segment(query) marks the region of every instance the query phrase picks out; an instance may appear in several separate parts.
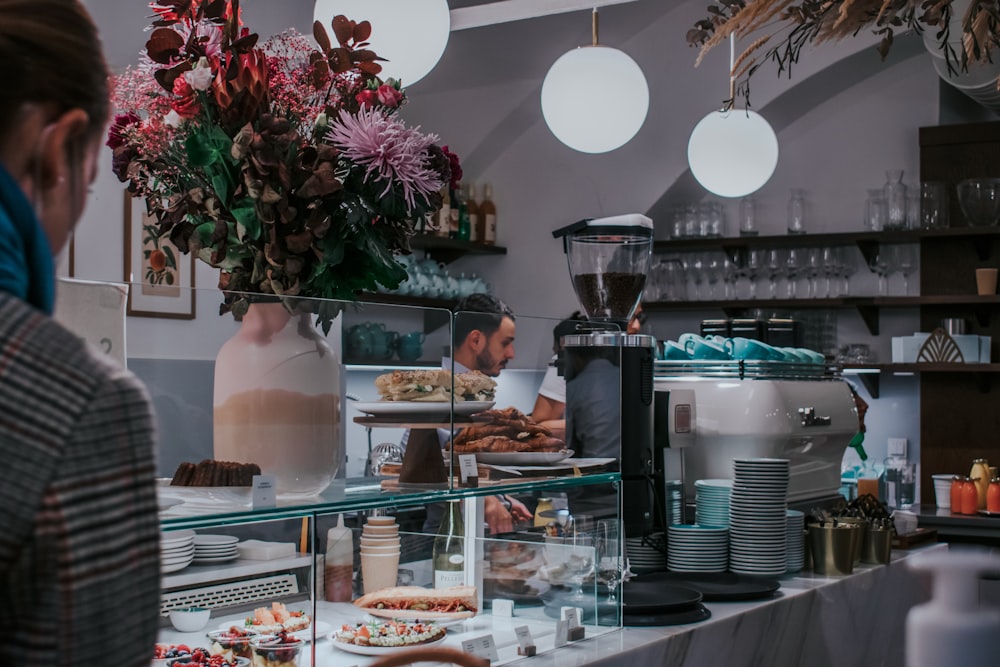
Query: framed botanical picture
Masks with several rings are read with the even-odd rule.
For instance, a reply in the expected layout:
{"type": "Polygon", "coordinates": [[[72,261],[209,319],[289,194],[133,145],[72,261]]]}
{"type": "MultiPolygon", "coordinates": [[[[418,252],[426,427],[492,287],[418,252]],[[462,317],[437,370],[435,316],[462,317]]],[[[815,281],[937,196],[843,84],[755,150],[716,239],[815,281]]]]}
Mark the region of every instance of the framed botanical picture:
{"type": "Polygon", "coordinates": [[[131,197],[127,190],[124,194],[124,279],[132,285],[128,296],[127,314],[133,316],[184,319],[193,319],[195,315],[195,283],[194,256],[183,256],[169,238],[159,236],[155,218],[147,214],[144,199],[131,197]]]}

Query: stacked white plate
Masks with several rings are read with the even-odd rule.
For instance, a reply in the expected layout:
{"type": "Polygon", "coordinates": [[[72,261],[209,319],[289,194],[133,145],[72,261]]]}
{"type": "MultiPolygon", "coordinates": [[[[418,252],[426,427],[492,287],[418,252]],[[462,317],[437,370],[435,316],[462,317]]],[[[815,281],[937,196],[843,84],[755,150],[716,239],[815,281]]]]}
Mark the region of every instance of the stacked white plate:
{"type": "Polygon", "coordinates": [[[196,536],[194,530],[180,530],[161,533],[160,545],[161,573],[169,573],[181,570],[189,565],[193,561],[195,554],[194,540],[196,536]]]}
{"type": "Polygon", "coordinates": [[[786,515],[787,491],[789,476],[789,463],[788,459],[752,458],[734,460],[734,472],[733,487],[730,499],[730,540],[729,567],[731,571],[745,574],[775,576],[785,574],[786,568],[787,523],[786,515]]]}
{"type": "Polygon", "coordinates": [[[724,527],[695,525],[673,525],[668,527],[668,554],[667,558],[668,570],[679,572],[726,572],[728,563],[728,529],[724,527]]]}
{"type": "Polygon", "coordinates": [[[730,500],[733,484],[733,480],[725,479],[704,479],[695,481],[696,503],[696,523],[703,526],[709,526],[728,527],[730,520],[729,514],[730,500]]]}
{"type": "Polygon", "coordinates": [[[665,483],[666,497],[666,525],[673,525],[683,523],[683,484],[681,480],[670,480],[665,483]]]}
{"type": "Polygon", "coordinates": [[[666,558],[664,552],[665,546],[662,532],[655,532],[647,536],[627,537],[625,541],[627,562],[631,571],[637,574],[642,574],[657,571],[662,571],[666,565],[666,558]]]}
{"type": "Polygon", "coordinates": [[[805,549],[803,534],[805,527],[804,513],[797,510],[786,510],[786,532],[787,536],[786,559],[786,572],[792,574],[801,571],[804,565],[805,549]]]}
{"type": "Polygon", "coordinates": [[[194,563],[220,563],[234,560],[239,557],[238,544],[239,539],[233,536],[210,534],[197,534],[194,538],[194,563]]]}

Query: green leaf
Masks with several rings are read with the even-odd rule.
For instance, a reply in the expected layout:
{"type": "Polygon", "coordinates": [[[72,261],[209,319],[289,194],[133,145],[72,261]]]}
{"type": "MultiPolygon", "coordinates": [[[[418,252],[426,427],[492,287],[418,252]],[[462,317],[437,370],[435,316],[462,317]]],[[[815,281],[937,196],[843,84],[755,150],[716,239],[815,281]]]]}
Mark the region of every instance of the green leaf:
{"type": "Polygon", "coordinates": [[[242,228],[240,236],[241,240],[248,240],[255,241],[260,238],[262,227],[254,205],[252,203],[241,205],[233,208],[231,212],[238,223],[242,228]]]}

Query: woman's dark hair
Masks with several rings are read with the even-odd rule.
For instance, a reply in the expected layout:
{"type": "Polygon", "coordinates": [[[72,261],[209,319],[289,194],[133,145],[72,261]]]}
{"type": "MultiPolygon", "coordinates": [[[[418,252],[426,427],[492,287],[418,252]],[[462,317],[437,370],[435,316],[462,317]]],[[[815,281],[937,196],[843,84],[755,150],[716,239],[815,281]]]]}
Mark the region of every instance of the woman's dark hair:
{"type": "Polygon", "coordinates": [[[473,293],[461,299],[455,307],[454,341],[456,347],[462,344],[473,330],[481,331],[488,336],[498,330],[504,317],[515,319],[513,312],[505,303],[498,298],[489,294],[481,293],[473,293]]]}
{"type": "Polygon", "coordinates": [[[14,125],[13,120],[24,103],[52,105],[58,114],[76,107],[84,110],[89,116],[88,140],[96,139],[103,133],[110,111],[108,88],[109,73],[97,29],[88,12],[78,0],[0,0],[0,62],[4,62],[4,81],[0,88],[0,135],[14,125]]]}

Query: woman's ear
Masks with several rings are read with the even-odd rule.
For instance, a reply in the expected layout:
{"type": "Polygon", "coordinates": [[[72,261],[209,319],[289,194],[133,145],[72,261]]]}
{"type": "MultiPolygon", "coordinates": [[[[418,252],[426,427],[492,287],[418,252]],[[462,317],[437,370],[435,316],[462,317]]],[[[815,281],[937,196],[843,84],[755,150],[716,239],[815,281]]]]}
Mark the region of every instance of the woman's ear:
{"type": "Polygon", "coordinates": [[[40,182],[36,186],[43,192],[66,181],[70,177],[71,170],[78,169],[82,166],[70,164],[73,155],[80,155],[78,151],[73,150],[73,145],[79,145],[88,127],[89,115],[81,109],[71,109],[61,115],[46,127],[42,134],[36,158],[37,162],[34,166],[34,171],[38,176],[40,182]]]}

